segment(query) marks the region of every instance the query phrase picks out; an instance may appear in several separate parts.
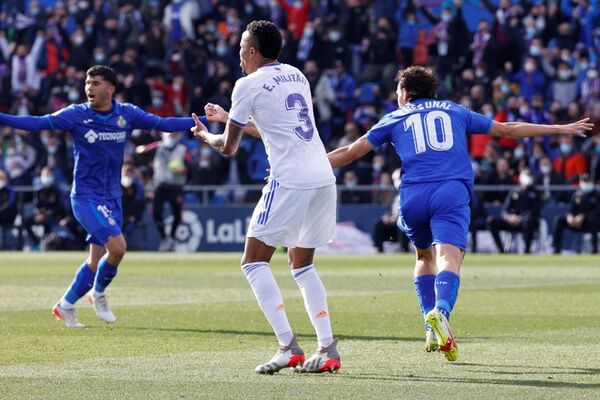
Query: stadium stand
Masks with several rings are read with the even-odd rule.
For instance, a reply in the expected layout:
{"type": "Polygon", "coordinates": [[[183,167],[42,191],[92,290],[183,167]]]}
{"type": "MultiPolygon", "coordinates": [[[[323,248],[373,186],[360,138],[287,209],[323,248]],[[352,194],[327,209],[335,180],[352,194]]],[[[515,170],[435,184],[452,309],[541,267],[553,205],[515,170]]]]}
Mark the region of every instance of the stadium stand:
{"type": "MultiPolygon", "coordinates": [[[[117,71],[120,82],[116,97],[163,116],[200,113],[207,102],[218,103],[228,110],[233,84],[241,76],[237,43],[248,21],[267,18],[279,24],[286,41],[280,60],[297,66],[304,71],[311,85],[318,129],[329,150],[365,133],[384,114],[396,108],[394,76],[398,68],[414,62],[434,67],[442,83],[439,94],[500,121],[524,121],[540,123],[563,123],[587,115],[600,123],[600,6],[597,1],[554,0],[550,1],[471,0],[437,1],[401,0],[292,1],[128,0],[7,0],[0,3],[0,112],[24,115],[51,113],[70,104],[85,101],[84,84],[85,70],[93,64],[109,65],[117,71]]],[[[576,185],[581,174],[588,172],[596,185],[600,184],[600,137],[559,140],[550,136],[537,140],[514,140],[471,137],[472,162],[480,196],[488,205],[499,206],[524,169],[530,169],[545,194],[546,206],[570,199],[569,186],[556,193],[550,189],[557,183],[576,185]]],[[[261,141],[246,136],[237,158],[223,158],[185,133],[181,140],[191,156],[186,189],[198,192],[184,196],[187,203],[232,204],[251,202],[259,192],[240,185],[259,185],[268,165],[261,141]]],[[[43,131],[38,136],[0,126],[0,168],[8,174],[8,185],[17,191],[20,217],[17,222],[31,218],[32,191],[41,186],[38,177],[45,166],[53,172],[55,184],[64,189],[71,183],[72,158],[70,138],[62,131],[43,131]]],[[[354,203],[388,203],[388,197],[375,194],[373,187],[389,181],[388,174],[400,166],[391,149],[384,149],[380,153],[335,172],[341,187],[350,182],[358,185],[340,197],[354,203]],[[382,159],[386,160],[384,170],[378,170],[382,159]]],[[[126,151],[126,161],[147,193],[154,189],[153,156],[134,149],[160,140],[160,132],[135,131],[126,151]]]]}

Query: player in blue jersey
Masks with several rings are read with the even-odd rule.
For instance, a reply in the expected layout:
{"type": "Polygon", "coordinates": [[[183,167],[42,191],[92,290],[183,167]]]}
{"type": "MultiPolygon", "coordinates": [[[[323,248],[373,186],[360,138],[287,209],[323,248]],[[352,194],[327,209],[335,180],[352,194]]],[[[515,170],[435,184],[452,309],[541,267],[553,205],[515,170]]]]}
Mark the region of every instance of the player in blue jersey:
{"type": "Polygon", "coordinates": [[[121,230],[122,219],[121,190],[121,170],[125,145],[133,129],[156,129],[162,131],[184,131],[196,125],[192,118],[164,118],[145,112],[133,104],[116,102],[113,98],[117,85],[117,77],[113,70],[105,66],[93,66],[87,71],[85,85],[88,102],[69,106],[54,113],[42,116],[14,116],[0,113],[0,124],[36,132],[41,130],[54,129],[68,131],[72,138],[75,163],[71,197],[72,210],[75,217],[88,233],[87,240],[90,244],[90,253],[77,272],[73,281],[62,298],[52,309],[54,315],[65,322],[68,327],[83,327],[75,312],[75,303],[93,287],[92,301],[98,318],[112,324],[116,319],[106,301],[105,289],[117,274],[117,268],[126,253],[126,242],[121,230]]]}
{"type": "Polygon", "coordinates": [[[416,258],[414,273],[414,285],[426,326],[426,350],[431,351],[439,349],[449,361],[456,361],[458,354],[458,349],[448,321],[458,294],[460,268],[466,247],[470,216],[469,206],[474,179],[467,146],[467,134],[485,134],[515,138],[552,134],[581,135],[593,127],[588,118],[566,125],[540,125],[525,123],[499,123],[450,101],[436,100],[437,80],[430,70],[415,66],[400,71],[397,76],[397,90],[399,109],[386,115],[362,137],[350,145],[338,149],[327,154],[333,168],[346,165],[385,143],[391,143],[402,161],[402,178],[400,190],[400,209],[398,221],[399,228],[405,232],[415,246],[416,258]]]}

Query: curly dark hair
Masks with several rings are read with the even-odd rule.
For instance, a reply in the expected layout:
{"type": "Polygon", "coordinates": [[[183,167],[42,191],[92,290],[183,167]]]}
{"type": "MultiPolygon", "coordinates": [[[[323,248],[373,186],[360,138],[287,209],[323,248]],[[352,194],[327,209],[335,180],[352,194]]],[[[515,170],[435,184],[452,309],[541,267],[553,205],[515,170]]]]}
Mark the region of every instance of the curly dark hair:
{"type": "Polygon", "coordinates": [[[249,23],[246,29],[256,43],[257,49],[262,56],[268,59],[277,59],[281,53],[283,40],[278,27],[273,22],[262,20],[254,21],[249,23]]]}
{"type": "Polygon", "coordinates": [[[118,82],[117,75],[113,69],[109,67],[102,65],[94,65],[87,70],[86,73],[87,76],[99,76],[110,83],[117,88],[118,82]]]}
{"type": "Polygon", "coordinates": [[[419,66],[412,66],[398,72],[396,79],[401,89],[407,93],[409,100],[414,101],[419,99],[428,98],[435,99],[437,96],[438,82],[432,70],[419,66]]]}

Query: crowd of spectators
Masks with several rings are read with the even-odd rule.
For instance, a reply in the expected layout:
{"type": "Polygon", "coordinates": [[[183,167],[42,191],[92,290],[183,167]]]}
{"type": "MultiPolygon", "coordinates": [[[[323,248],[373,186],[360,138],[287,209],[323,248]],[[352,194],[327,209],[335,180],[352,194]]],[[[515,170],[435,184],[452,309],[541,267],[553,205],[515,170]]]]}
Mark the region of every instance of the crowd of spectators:
{"type": "MultiPolygon", "coordinates": [[[[490,0],[446,0],[427,2],[420,0],[58,0],[5,0],[0,3],[0,112],[36,115],[51,113],[70,104],[86,101],[83,87],[86,68],[98,63],[115,68],[120,82],[115,98],[130,102],[161,116],[187,116],[192,112],[201,113],[206,102],[218,103],[228,110],[233,84],[241,75],[238,52],[240,36],[249,20],[268,19],[279,24],[285,42],[280,60],[302,69],[311,85],[317,127],[328,150],[350,143],[363,134],[384,114],[397,108],[394,77],[400,67],[414,64],[429,65],[436,71],[440,81],[439,98],[448,98],[498,121],[562,123],[588,116],[600,122],[600,6],[596,0],[500,1],[497,5],[490,0]],[[473,14],[485,16],[476,24],[469,20],[473,14]]],[[[549,184],[577,184],[581,174],[588,173],[595,184],[600,183],[600,135],[589,139],[545,137],[519,141],[474,135],[469,140],[476,185],[515,185],[522,170],[531,170],[536,183],[543,186],[545,200],[568,201],[570,194],[549,191],[549,184]]],[[[56,184],[70,184],[72,171],[71,141],[65,132],[47,130],[35,135],[0,126],[0,168],[6,172],[9,186],[39,185],[42,168],[48,168],[56,184]]],[[[236,158],[224,158],[184,133],[180,139],[190,153],[186,159],[187,185],[261,184],[268,166],[262,141],[246,136],[236,158]]],[[[391,185],[391,173],[401,165],[392,148],[384,149],[337,172],[339,184],[351,189],[356,185],[391,185]]],[[[134,131],[126,151],[126,165],[131,166],[131,174],[147,189],[154,186],[153,153],[134,150],[160,140],[160,132],[134,131]]],[[[350,190],[341,198],[347,202],[389,202],[394,196],[350,190]]],[[[215,191],[210,193],[212,202],[236,202],[248,200],[238,192],[215,191]]],[[[482,193],[485,202],[503,203],[507,190],[482,193]]]]}

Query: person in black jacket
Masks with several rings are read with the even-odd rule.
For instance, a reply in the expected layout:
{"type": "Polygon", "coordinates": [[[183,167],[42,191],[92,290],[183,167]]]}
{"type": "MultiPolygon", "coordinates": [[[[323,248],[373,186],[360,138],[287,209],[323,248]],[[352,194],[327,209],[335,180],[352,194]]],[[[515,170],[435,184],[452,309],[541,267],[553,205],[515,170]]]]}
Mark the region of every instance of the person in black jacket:
{"type": "Polygon", "coordinates": [[[6,238],[6,229],[12,228],[17,214],[17,197],[15,192],[10,183],[8,175],[4,170],[0,169],[0,234],[0,250],[4,247],[5,243],[4,242],[6,238]]]}
{"type": "Polygon", "coordinates": [[[592,235],[592,252],[597,255],[598,249],[597,235],[600,222],[600,195],[594,186],[593,182],[587,174],[583,174],[580,178],[579,188],[573,195],[570,202],[570,208],[567,215],[558,217],[555,223],[553,237],[553,246],[555,255],[561,252],[562,236],[564,229],[568,229],[580,232],[590,232],[592,235]]]}
{"type": "Polygon", "coordinates": [[[33,215],[25,219],[23,224],[29,238],[34,244],[37,247],[45,236],[52,231],[53,226],[58,225],[59,221],[65,216],[65,209],[60,192],[55,182],[53,171],[48,166],[41,169],[40,178],[40,187],[34,194],[34,208],[33,215]],[[40,239],[33,231],[33,226],[43,226],[43,234],[40,239]]]}
{"type": "Polygon", "coordinates": [[[469,230],[471,234],[472,242],[472,252],[477,253],[478,249],[477,232],[480,231],[487,230],[488,223],[490,218],[484,206],[484,202],[483,201],[476,192],[473,192],[471,196],[470,208],[471,212],[471,217],[470,221],[469,230]]]}
{"type": "Polygon", "coordinates": [[[500,231],[519,232],[524,233],[525,249],[525,253],[530,253],[531,244],[533,239],[534,233],[539,228],[540,214],[543,202],[541,193],[533,185],[534,179],[531,171],[525,168],[519,175],[520,187],[510,192],[505,200],[501,217],[492,218],[490,222],[490,229],[499,252],[503,254],[504,248],[499,233],[500,231]]]}
{"type": "Polygon", "coordinates": [[[134,166],[125,162],[122,168],[121,186],[122,190],[123,220],[123,231],[126,235],[129,234],[142,219],[145,208],[144,193],[144,189],[142,185],[135,175],[134,166]]]}

